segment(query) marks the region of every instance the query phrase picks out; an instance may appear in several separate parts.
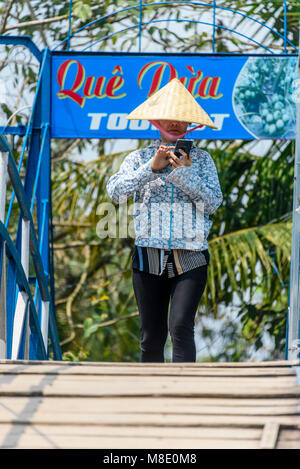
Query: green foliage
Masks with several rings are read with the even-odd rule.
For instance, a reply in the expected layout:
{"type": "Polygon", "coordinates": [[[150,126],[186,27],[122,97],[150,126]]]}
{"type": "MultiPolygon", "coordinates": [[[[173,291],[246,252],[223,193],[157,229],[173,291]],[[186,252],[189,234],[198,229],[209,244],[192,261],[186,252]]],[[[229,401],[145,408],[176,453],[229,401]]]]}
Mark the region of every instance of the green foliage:
{"type": "MultiPolygon", "coordinates": [[[[225,201],[213,218],[214,223],[209,242],[211,258],[207,285],[199,313],[220,320],[225,306],[227,314],[238,300],[237,328],[228,329],[229,342],[217,359],[234,359],[247,357],[247,344],[256,350],[260,348],[263,337],[266,332],[274,338],[274,354],[283,353],[288,292],[289,265],[291,244],[291,223],[289,219],[292,200],[293,169],[292,144],[282,143],[282,148],[275,149],[279,156],[272,158],[272,151],[264,157],[255,156],[245,149],[246,142],[236,148],[225,148],[209,150],[218,168],[225,201]],[[277,175],[281,173],[282,185],[277,180],[277,175]],[[276,191],[269,194],[276,183],[276,191]]],[[[78,295],[72,299],[72,315],[77,326],[75,348],[81,344],[94,360],[137,360],[139,335],[137,311],[131,283],[130,257],[133,246],[133,238],[97,238],[96,227],[100,218],[97,214],[98,203],[109,201],[105,187],[108,179],[123,161],[125,153],[110,155],[102,155],[95,160],[81,164],[64,161],[55,165],[53,190],[55,218],[63,223],[74,223],[64,228],[63,239],[69,249],[56,249],[56,287],[60,298],[68,298],[84,274],[87,240],[90,247],[89,263],[85,280],[78,295]],[[71,249],[77,239],[78,247],[71,249]]],[[[65,321],[61,325],[60,336],[67,338],[71,331],[65,321]]],[[[58,305],[59,318],[64,318],[64,302],[58,305]]],[[[116,205],[116,215],[119,209],[116,205]]]]}
{"type": "Polygon", "coordinates": [[[75,1],[74,6],[72,10],[73,14],[83,22],[84,22],[92,16],[92,12],[90,4],[91,4],[91,1],[83,0],[79,0],[75,1]]]}

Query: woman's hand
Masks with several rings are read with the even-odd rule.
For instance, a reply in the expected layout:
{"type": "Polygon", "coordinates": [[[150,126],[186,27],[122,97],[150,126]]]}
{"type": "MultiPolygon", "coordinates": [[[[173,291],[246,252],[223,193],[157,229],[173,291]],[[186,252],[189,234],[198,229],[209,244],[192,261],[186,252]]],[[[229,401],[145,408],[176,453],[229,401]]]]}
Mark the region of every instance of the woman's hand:
{"type": "Polygon", "coordinates": [[[170,146],[160,145],[156,153],[153,158],[152,165],[152,170],[155,171],[165,168],[169,163],[170,154],[172,153],[170,150],[175,148],[175,146],[170,146]]]}
{"type": "Polygon", "coordinates": [[[176,168],[180,166],[190,166],[192,165],[192,161],[190,157],[181,149],[177,150],[182,154],[182,158],[178,158],[174,153],[175,152],[171,151],[170,154],[169,160],[172,165],[173,168],[176,168]]]}

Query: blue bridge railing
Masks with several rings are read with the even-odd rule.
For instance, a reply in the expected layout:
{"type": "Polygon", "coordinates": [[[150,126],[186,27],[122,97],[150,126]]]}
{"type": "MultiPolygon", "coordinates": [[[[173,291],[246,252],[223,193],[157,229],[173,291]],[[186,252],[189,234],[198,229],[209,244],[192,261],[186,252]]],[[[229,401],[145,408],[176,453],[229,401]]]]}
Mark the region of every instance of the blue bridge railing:
{"type": "Polygon", "coordinates": [[[32,211],[10,148],[5,138],[0,134],[0,276],[0,359],[24,359],[47,360],[49,356],[48,338],[49,336],[54,360],[61,360],[61,353],[57,334],[53,303],[49,292],[47,275],[44,268],[32,216],[32,211]],[[20,232],[20,242],[15,244],[5,224],[7,182],[9,181],[16,196],[20,213],[19,218],[20,232]],[[30,277],[30,268],[32,264],[35,275],[30,277]],[[32,291],[32,279],[35,284],[35,292],[32,291]]]}

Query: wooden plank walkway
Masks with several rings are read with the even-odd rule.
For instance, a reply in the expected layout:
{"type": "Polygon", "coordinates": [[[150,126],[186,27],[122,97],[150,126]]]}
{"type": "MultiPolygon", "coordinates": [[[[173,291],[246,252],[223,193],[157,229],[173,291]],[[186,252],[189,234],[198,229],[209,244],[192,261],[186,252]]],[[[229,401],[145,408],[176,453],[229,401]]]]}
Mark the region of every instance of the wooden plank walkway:
{"type": "Polygon", "coordinates": [[[138,363],[90,363],[0,361],[0,448],[109,449],[206,449],[210,448],[253,449],[281,449],[300,448],[300,361],[249,363],[142,364],[138,363]]]}

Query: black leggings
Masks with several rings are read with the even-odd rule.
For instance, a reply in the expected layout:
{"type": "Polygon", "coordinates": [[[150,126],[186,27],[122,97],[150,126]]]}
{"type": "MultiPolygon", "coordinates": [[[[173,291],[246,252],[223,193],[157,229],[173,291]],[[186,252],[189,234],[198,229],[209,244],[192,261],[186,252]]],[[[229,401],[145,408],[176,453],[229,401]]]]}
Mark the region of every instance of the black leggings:
{"type": "Polygon", "coordinates": [[[196,350],[194,338],[194,322],[197,309],[206,285],[207,277],[207,264],[193,269],[180,275],[168,278],[165,271],[161,276],[144,272],[133,267],[132,279],[134,291],[140,316],[140,329],[141,333],[140,350],[140,362],[164,362],[164,348],[168,333],[168,316],[169,302],[171,297],[169,327],[172,344],[172,362],[196,362],[196,350]]]}

